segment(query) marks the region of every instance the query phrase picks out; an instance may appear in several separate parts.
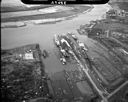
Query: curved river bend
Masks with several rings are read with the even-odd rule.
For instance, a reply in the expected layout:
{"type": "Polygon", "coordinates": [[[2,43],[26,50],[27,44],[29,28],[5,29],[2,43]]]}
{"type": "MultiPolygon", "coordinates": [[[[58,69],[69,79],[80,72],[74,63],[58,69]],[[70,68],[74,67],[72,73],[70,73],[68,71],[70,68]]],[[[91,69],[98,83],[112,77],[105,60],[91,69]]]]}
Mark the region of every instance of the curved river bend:
{"type": "MultiPolygon", "coordinates": [[[[56,67],[56,71],[60,71],[61,70],[60,65],[62,68],[62,64],[61,66],[60,63],[57,59],[54,53],[53,52],[55,48],[54,47],[53,38],[54,34],[63,34],[67,32],[76,32],[76,28],[77,30],[81,24],[86,24],[90,22],[88,21],[94,20],[101,19],[104,14],[110,9],[110,6],[107,4],[103,4],[105,5],[94,5],[94,8],[89,12],[81,14],[74,18],[70,20],[67,20],[53,24],[35,25],[29,25],[24,27],[14,28],[5,28],[1,30],[1,45],[2,49],[7,49],[16,47],[28,44],[37,43],[39,43],[41,48],[41,50],[45,49],[49,51],[50,55],[50,58],[47,59],[43,62],[45,62],[45,66],[48,71],[48,72],[52,72],[54,73],[56,67]],[[53,70],[50,68],[54,67],[54,69],[53,70]],[[48,64],[49,63],[51,64],[48,64]]],[[[84,41],[87,45],[91,45],[89,44],[93,43],[90,39],[85,36],[79,35],[76,33],[79,38],[84,41]]]]}

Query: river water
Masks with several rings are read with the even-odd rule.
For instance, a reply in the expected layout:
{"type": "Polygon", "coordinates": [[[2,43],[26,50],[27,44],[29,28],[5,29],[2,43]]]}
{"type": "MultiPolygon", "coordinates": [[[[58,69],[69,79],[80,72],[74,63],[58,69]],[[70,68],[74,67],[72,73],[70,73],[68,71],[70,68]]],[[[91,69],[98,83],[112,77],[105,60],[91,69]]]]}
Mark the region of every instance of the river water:
{"type": "Polygon", "coordinates": [[[76,33],[76,29],[78,29],[81,24],[86,24],[90,22],[88,21],[94,20],[101,19],[104,14],[110,9],[110,6],[107,4],[103,4],[105,5],[94,5],[94,8],[90,11],[86,13],[81,14],[74,18],[70,20],[66,20],[61,22],[57,22],[56,24],[52,24],[36,25],[29,25],[24,27],[14,28],[7,28],[1,29],[1,48],[3,49],[7,49],[16,47],[28,44],[37,43],[39,43],[41,48],[41,50],[45,49],[49,51],[51,57],[45,60],[44,62],[46,63],[45,66],[49,73],[50,72],[58,71],[62,70],[60,67],[60,66],[63,67],[59,61],[57,59],[53,52],[54,47],[53,38],[54,34],[63,34],[67,32],[75,32],[79,37],[82,41],[86,42],[87,45],[89,45],[93,42],[91,40],[85,36],[79,35],[76,33]]]}

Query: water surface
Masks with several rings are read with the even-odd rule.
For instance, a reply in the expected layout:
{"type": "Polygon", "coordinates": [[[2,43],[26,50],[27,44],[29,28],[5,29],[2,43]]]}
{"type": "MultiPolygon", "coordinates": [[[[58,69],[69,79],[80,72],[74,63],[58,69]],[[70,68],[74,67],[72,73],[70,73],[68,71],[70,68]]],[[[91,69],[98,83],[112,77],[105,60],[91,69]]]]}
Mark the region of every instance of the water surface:
{"type": "MultiPolygon", "coordinates": [[[[17,47],[28,44],[37,43],[39,43],[41,48],[41,50],[46,49],[50,53],[50,57],[45,60],[44,61],[46,70],[50,73],[54,73],[54,72],[58,71],[58,72],[62,70],[64,66],[62,66],[60,62],[55,55],[55,51],[56,51],[54,46],[53,39],[54,34],[63,34],[67,32],[76,32],[76,28],[77,30],[81,24],[86,24],[90,22],[88,21],[94,20],[101,19],[103,15],[104,15],[107,10],[109,10],[110,6],[107,4],[103,4],[105,5],[94,5],[94,7],[90,12],[78,15],[78,16],[70,20],[68,20],[56,23],[57,24],[53,24],[37,25],[29,25],[24,27],[14,28],[5,28],[1,30],[1,45],[2,49],[7,49],[17,47]]],[[[88,45],[94,44],[93,43],[93,42],[85,36],[81,35],[80,35],[76,33],[82,41],[83,41],[88,45]]]]}

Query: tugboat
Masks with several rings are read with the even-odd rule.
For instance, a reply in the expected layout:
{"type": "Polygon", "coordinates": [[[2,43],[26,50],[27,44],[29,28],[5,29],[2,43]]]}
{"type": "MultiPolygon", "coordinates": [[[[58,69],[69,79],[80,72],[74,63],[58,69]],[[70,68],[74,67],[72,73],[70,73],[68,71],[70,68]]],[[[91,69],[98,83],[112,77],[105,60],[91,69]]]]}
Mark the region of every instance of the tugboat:
{"type": "Polygon", "coordinates": [[[44,58],[47,58],[49,56],[47,51],[45,50],[44,49],[42,54],[44,58]]]}
{"type": "Polygon", "coordinates": [[[69,51],[66,49],[62,49],[62,47],[60,47],[60,51],[64,57],[68,58],[69,56],[67,52],[69,51]]]}

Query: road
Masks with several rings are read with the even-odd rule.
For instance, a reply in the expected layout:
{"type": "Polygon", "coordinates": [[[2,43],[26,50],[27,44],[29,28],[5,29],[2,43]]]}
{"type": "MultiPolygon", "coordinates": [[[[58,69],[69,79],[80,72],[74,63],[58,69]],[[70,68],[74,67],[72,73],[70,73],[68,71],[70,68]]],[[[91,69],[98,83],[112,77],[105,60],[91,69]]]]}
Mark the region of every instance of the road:
{"type": "Polygon", "coordinates": [[[109,98],[111,97],[121,89],[126,85],[128,85],[128,81],[127,81],[124,83],[116,89],[110,94],[106,97],[109,98]]]}
{"type": "MultiPolygon", "coordinates": [[[[90,69],[87,65],[86,63],[82,62],[83,61],[81,60],[85,58],[82,58],[84,56],[81,57],[80,55],[80,60],[77,56],[79,56],[78,50],[73,49],[72,53],[74,57],[79,64],[79,65],[81,68],[81,70],[83,70],[87,76],[89,80],[93,86],[102,98],[103,100],[103,102],[108,102],[107,98],[105,97],[104,96],[105,92],[101,91],[97,86],[89,74],[89,69],[90,69]],[[76,55],[76,54],[77,54],[78,55],[76,55]]],[[[79,47],[77,43],[74,43],[76,47],[76,49],[79,47]]],[[[72,40],[74,39],[70,39],[72,40]]],[[[73,42],[75,41],[71,41],[73,42]]]]}

